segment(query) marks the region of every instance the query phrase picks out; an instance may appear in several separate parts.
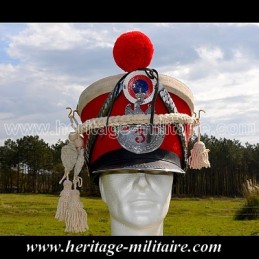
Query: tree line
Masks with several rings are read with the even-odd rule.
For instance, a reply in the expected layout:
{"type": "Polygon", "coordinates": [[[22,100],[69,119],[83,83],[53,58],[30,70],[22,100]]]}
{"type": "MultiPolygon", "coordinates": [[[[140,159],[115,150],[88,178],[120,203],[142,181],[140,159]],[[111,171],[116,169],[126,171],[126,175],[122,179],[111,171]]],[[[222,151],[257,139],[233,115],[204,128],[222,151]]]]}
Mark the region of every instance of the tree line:
{"type": "Polygon", "coordinates": [[[177,177],[174,187],[174,193],[177,195],[203,196],[226,196],[231,197],[243,195],[243,185],[246,180],[249,179],[254,183],[259,180],[259,143],[252,145],[246,142],[244,146],[237,140],[232,140],[224,138],[217,139],[216,137],[212,136],[210,137],[205,134],[201,138],[209,152],[210,168],[205,168],[198,170],[188,169],[186,175],[177,177]]]}
{"type": "MultiPolygon", "coordinates": [[[[0,146],[0,192],[5,193],[43,193],[50,194],[59,193],[63,187],[59,183],[64,174],[64,168],[61,159],[61,148],[69,142],[59,140],[56,144],[50,145],[38,136],[25,136],[15,141],[10,139],[5,140],[4,146],[0,146]]],[[[84,182],[82,192],[87,195],[99,195],[99,191],[87,174],[85,169],[83,167],[81,174],[84,182]]]]}
{"type": "MultiPolygon", "coordinates": [[[[244,146],[237,140],[232,140],[224,138],[217,139],[213,136],[202,135],[201,139],[209,150],[209,158],[211,167],[198,170],[188,169],[185,175],[176,175],[173,187],[173,195],[180,196],[194,196],[198,197],[215,196],[242,196],[242,187],[245,180],[250,179],[254,182],[259,181],[259,144],[252,145],[247,142],[244,146]]],[[[61,159],[61,148],[69,142],[59,140],[56,144],[50,145],[38,136],[25,136],[16,140],[7,139],[2,147],[0,145],[0,192],[5,193],[44,193],[55,194],[61,192],[62,188],[59,182],[64,173],[64,168],[61,159]]],[[[80,175],[83,179],[83,185],[81,191],[82,195],[89,196],[99,196],[99,189],[88,175],[84,167],[80,175]]]]}

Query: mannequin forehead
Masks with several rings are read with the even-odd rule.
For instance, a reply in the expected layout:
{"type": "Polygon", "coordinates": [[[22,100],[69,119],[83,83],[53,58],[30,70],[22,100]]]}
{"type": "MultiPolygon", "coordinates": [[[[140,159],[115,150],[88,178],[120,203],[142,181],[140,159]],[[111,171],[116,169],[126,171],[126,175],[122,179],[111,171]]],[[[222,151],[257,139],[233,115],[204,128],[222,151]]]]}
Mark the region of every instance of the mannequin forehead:
{"type": "MultiPolygon", "coordinates": [[[[145,177],[148,182],[158,183],[162,188],[173,180],[174,175],[171,173],[165,172],[157,173],[151,172],[153,173],[148,172],[140,171],[139,172],[131,173],[125,172],[117,173],[119,172],[113,173],[104,173],[100,175],[101,180],[107,184],[114,184],[126,182],[132,182],[141,177],[145,177]]],[[[117,187],[120,188],[120,186],[117,187]]]]}
{"type": "Polygon", "coordinates": [[[99,179],[99,185],[103,199],[105,196],[106,203],[113,203],[116,201],[120,203],[122,202],[133,201],[139,199],[144,200],[148,200],[157,201],[159,205],[161,203],[167,202],[168,198],[171,194],[173,183],[173,174],[168,174],[160,175],[156,174],[136,173],[126,173],[122,174],[108,174],[102,175],[99,179]]]}
{"type": "Polygon", "coordinates": [[[133,175],[137,176],[145,174],[146,175],[162,176],[165,175],[173,175],[173,172],[165,170],[158,169],[146,170],[127,169],[125,169],[117,170],[119,169],[113,170],[112,168],[111,170],[107,170],[100,173],[100,177],[106,175],[115,175],[111,177],[115,177],[117,175],[133,175]]]}

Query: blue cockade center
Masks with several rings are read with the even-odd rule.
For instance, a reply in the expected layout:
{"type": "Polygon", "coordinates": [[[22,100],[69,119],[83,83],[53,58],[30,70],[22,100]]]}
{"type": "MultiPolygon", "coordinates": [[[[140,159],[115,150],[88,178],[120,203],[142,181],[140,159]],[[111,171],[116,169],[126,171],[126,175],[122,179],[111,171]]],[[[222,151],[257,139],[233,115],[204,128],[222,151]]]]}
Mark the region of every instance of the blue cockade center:
{"type": "Polygon", "coordinates": [[[141,79],[139,79],[135,81],[133,85],[133,89],[134,93],[141,93],[139,92],[145,93],[147,92],[149,87],[148,88],[148,84],[145,80],[141,79]]]}

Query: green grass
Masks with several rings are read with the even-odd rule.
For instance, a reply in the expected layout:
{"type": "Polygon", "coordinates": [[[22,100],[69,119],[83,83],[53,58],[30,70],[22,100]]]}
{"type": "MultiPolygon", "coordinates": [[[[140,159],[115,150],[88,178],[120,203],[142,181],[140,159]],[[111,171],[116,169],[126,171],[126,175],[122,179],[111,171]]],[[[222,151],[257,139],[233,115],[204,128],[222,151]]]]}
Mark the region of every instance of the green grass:
{"type": "Polygon", "coordinates": [[[240,209],[245,203],[245,199],[235,198],[221,198],[199,199],[182,199],[172,199],[169,211],[164,223],[164,235],[188,235],[197,236],[201,235],[212,236],[229,236],[227,235],[236,236],[259,236],[259,220],[255,220],[239,221],[235,220],[236,211],[240,209]]]}
{"type": "Polygon", "coordinates": [[[246,195],[246,203],[241,209],[237,211],[235,218],[235,219],[240,220],[255,219],[259,219],[259,194],[255,193],[251,193],[248,195],[246,195]]]}
{"type": "MultiPolygon", "coordinates": [[[[99,198],[89,198],[81,197],[84,207],[87,210],[89,230],[83,233],[77,234],[64,232],[65,227],[64,223],[55,219],[56,208],[58,200],[58,196],[51,195],[13,194],[0,194],[0,235],[21,235],[30,236],[45,235],[49,236],[60,235],[86,236],[90,235],[97,236],[105,236],[110,235],[110,228],[108,208],[104,202],[99,198]]],[[[170,208],[164,223],[164,235],[167,236],[202,236],[200,235],[212,236],[221,235],[219,236],[237,235],[246,236],[255,235],[259,236],[259,220],[250,220],[242,221],[234,220],[234,216],[237,210],[241,208],[245,203],[245,199],[232,198],[213,198],[207,199],[175,198],[171,200],[170,208]]]]}

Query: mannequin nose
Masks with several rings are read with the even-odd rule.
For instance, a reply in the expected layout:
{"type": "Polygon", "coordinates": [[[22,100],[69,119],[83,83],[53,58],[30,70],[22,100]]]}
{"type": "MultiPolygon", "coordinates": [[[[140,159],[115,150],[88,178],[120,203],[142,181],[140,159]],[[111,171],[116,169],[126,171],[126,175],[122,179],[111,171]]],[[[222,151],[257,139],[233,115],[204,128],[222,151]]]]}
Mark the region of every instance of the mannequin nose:
{"type": "Polygon", "coordinates": [[[137,178],[135,182],[135,186],[142,190],[146,190],[145,189],[148,185],[148,180],[147,182],[146,174],[144,173],[137,173],[137,178]]]}

